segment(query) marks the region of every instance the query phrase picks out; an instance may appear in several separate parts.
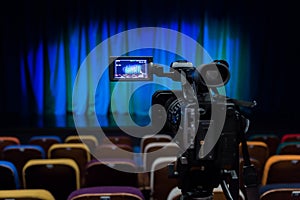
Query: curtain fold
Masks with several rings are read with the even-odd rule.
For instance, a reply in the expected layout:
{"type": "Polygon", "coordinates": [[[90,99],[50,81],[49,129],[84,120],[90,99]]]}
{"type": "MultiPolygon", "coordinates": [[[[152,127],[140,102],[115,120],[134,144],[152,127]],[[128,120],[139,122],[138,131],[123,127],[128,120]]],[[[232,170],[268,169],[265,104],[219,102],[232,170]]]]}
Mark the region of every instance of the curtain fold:
{"type": "MultiPolygon", "coordinates": [[[[184,10],[178,12],[176,16],[153,15],[166,11],[162,8],[156,10],[154,5],[148,5],[144,2],[128,5],[124,3],[121,7],[113,9],[113,3],[105,4],[90,3],[84,4],[77,2],[67,1],[61,5],[57,2],[53,4],[49,2],[37,9],[38,5],[32,8],[25,3],[19,10],[23,17],[19,22],[21,33],[16,35],[18,45],[16,49],[18,64],[16,70],[20,79],[15,85],[21,92],[20,98],[16,100],[19,104],[17,109],[18,114],[33,115],[65,115],[71,113],[79,115],[87,115],[95,113],[101,116],[105,116],[112,113],[148,116],[151,103],[151,95],[158,89],[180,89],[180,84],[165,78],[154,77],[155,84],[150,83],[135,91],[140,83],[110,83],[108,72],[109,56],[118,56],[122,52],[127,52],[123,55],[145,55],[154,57],[154,62],[164,65],[164,69],[168,71],[170,63],[176,60],[188,58],[196,66],[209,62],[214,59],[225,59],[230,63],[231,79],[225,89],[228,96],[247,100],[249,96],[249,85],[251,74],[250,45],[249,38],[232,18],[222,14],[222,18],[209,15],[204,10],[206,5],[193,2],[199,8],[194,8],[191,12],[184,10]],[[109,43],[104,43],[108,39],[125,31],[145,27],[156,27],[176,31],[179,35],[169,35],[162,31],[158,31],[153,35],[141,34],[135,38],[125,34],[123,38],[119,38],[109,43]],[[200,49],[195,45],[189,45],[180,33],[201,45],[205,49],[200,49]],[[103,45],[97,56],[86,60],[100,44],[103,45]],[[147,44],[149,48],[129,50],[141,44],[147,44]],[[74,103],[73,99],[77,96],[81,100],[74,103]],[[117,89],[117,97],[112,97],[113,92],[117,89]],[[156,45],[156,49],[149,47],[156,45]],[[86,68],[81,70],[83,64],[86,68]]],[[[172,7],[181,8],[182,2],[174,2],[172,7]]],[[[9,111],[9,107],[4,109],[9,111]]]]}
{"type": "MultiPolygon", "coordinates": [[[[153,36],[141,35],[141,38],[120,37],[105,46],[98,52],[102,55],[85,60],[94,49],[106,39],[129,29],[128,23],[120,21],[105,21],[99,22],[93,21],[76,26],[74,22],[69,24],[55,41],[46,39],[40,41],[37,48],[30,48],[25,55],[23,54],[21,59],[23,96],[29,100],[22,102],[26,104],[33,101],[36,102],[28,106],[35,109],[30,109],[26,106],[24,112],[35,112],[39,114],[49,114],[62,115],[72,112],[79,115],[89,114],[95,112],[99,115],[106,115],[110,113],[144,115],[148,115],[151,95],[156,90],[164,87],[150,85],[133,93],[137,83],[118,83],[118,98],[111,98],[112,90],[116,88],[116,83],[109,83],[107,68],[98,84],[95,74],[99,70],[108,66],[101,66],[100,63],[108,63],[109,56],[118,55],[122,52],[128,52],[126,55],[149,55],[154,56],[154,61],[164,65],[167,71],[170,63],[182,57],[160,49],[146,49],[129,52],[130,45],[134,46],[147,41],[149,37],[153,38],[151,45],[169,49],[175,52],[179,52],[193,59],[195,66],[212,61],[202,56],[201,51],[195,46],[188,46],[180,36],[171,37],[162,32],[158,32],[153,36]],[[72,95],[74,90],[80,91],[80,102],[72,103],[72,95]],[[80,78],[78,74],[81,63],[87,65],[85,70],[80,71],[80,78]],[[83,84],[75,85],[76,77],[83,84]],[[34,93],[30,97],[29,88],[34,93]],[[129,98],[129,105],[126,104],[129,98]]],[[[166,27],[183,34],[198,42],[213,59],[225,59],[230,63],[231,79],[226,89],[228,96],[242,98],[248,94],[242,90],[247,87],[247,72],[249,65],[247,41],[241,41],[241,37],[236,30],[226,20],[218,21],[212,21],[205,19],[202,24],[181,21],[169,23],[166,27]]],[[[170,80],[165,80],[168,84],[172,84],[170,80]]]]}

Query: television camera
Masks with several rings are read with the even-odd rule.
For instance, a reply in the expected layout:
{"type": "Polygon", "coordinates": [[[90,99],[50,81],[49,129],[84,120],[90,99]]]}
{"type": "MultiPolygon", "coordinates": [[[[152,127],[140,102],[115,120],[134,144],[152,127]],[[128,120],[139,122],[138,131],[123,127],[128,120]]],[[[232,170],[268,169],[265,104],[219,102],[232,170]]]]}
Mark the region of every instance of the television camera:
{"type": "Polygon", "coordinates": [[[153,80],[153,74],[157,76],[171,78],[172,80],[181,82],[182,90],[158,90],[152,96],[152,105],[161,105],[159,106],[152,106],[152,126],[156,126],[166,119],[164,126],[160,133],[167,133],[173,136],[173,140],[185,151],[179,155],[175,166],[170,164],[170,173],[169,178],[178,178],[178,186],[182,194],[181,199],[187,200],[192,199],[201,199],[206,200],[213,199],[213,189],[221,185],[223,191],[227,199],[239,199],[239,144],[242,143],[244,160],[245,160],[244,173],[245,184],[247,189],[251,188],[253,192],[249,192],[249,199],[259,199],[256,188],[256,172],[253,166],[250,162],[246,144],[245,135],[249,126],[249,121],[241,112],[240,107],[252,108],[256,105],[256,101],[250,102],[233,99],[221,94],[218,89],[226,84],[230,80],[229,64],[224,60],[214,60],[213,62],[194,67],[192,63],[185,60],[176,61],[171,63],[169,72],[164,72],[163,67],[152,63],[154,58],[145,56],[143,57],[110,57],[110,81],[149,81],[153,80]]]}

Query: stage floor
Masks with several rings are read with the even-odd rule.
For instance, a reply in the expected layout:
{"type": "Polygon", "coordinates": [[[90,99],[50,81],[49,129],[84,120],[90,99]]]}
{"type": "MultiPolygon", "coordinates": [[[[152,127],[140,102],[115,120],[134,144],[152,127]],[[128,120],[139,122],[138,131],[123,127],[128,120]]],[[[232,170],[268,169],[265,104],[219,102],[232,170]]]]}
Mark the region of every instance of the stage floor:
{"type": "MultiPolygon", "coordinates": [[[[0,135],[20,135],[25,138],[27,138],[33,135],[42,134],[52,134],[64,136],[72,134],[77,134],[77,129],[85,129],[88,131],[92,131],[100,127],[105,133],[119,135],[125,133],[120,129],[123,127],[130,127],[134,133],[136,127],[151,127],[149,116],[132,116],[133,120],[127,115],[105,116],[90,116],[86,115],[73,117],[72,113],[68,115],[56,115],[34,116],[18,116],[10,115],[2,116],[0,122],[0,135]]],[[[249,134],[256,133],[270,133],[280,135],[287,133],[299,133],[300,129],[299,120],[284,118],[276,118],[262,116],[251,119],[250,120],[249,134]]]]}

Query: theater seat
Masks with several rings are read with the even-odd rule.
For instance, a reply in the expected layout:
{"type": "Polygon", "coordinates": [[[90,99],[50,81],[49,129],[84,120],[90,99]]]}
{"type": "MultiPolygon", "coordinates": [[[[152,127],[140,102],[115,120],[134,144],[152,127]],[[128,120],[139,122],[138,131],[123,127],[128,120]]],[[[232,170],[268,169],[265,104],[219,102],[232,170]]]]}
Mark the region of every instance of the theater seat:
{"type": "Polygon", "coordinates": [[[12,145],[6,146],[3,150],[2,155],[4,160],[12,162],[16,167],[17,171],[19,175],[21,187],[22,187],[23,183],[21,178],[22,172],[22,170],[24,166],[29,160],[34,159],[45,159],[46,157],[44,150],[41,146],[35,145],[27,145],[23,144],[25,145],[12,145]]]}
{"type": "Polygon", "coordinates": [[[93,152],[96,147],[97,145],[98,147],[98,140],[96,136],[94,135],[70,135],[65,138],[64,143],[83,143],[87,145],[91,152],[93,152]]]}
{"type": "Polygon", "coordinates": [[[49,148],[48,153],[48,158],[68,158],[74,160],[78,166],[80,171],[81,181],[81,186],[84,182],[84,172],[86,164],[91,160],[91,155],[89,149],[86,144],[78,143],[61,143],[59,144],[54,144],[49,148]]]}
{"type": "Polygon", "coordinates": [[[300,155],[274,155],[269,158],[266,163],[264,169],[262,180],[262,185],[278,183],[299,183],[300,177],[300,155]]]}
{"type": "Polygon", "coordinates": [[[19,189],[17,190],[0,190],[0,199],[9,200],[56,200],[50,192],[44,189],[19,189]]]}
{"type": "Polygon", "coordinates": [[[0,190],[16,189],[20,189],[20,184],[19,175],[17,170],[15,166],[12,162],[6,161],[0,161],[0,190]]]}
{"type": "Polygon", "coordinates": [[[131,160],[125,159],[103,159],[100,161],[95,159],[91,161],[86,165],[85,174],[85,187],[104,186],[129,186],[138,187],[138,174],[132,172],[136,172],[136,167],[135,163],[131,160]]]}
{"type": "Polygon", "coordinates": [[[297,183],[293,184],[269,184],[264,186],[260,188],[260,200],[299,200],[300,198],[300,183],[297,183]]]}
{"type": "Polygon", "coordinates": [[[278,146],[276,154],[281,155],[300,155],[300,141],[296,141],[298,142],[284,142],[282,143],[278,146]]]}
{"type": "Polygon", "coordinates": [[[25,189],[44,189],[49,191],[53,195],[56,200],[63,200],[67,199],[68,195],[73,191],[80,188],[80,175],[79,169],[75,161],[71,159],[35,159],[27,162],[23,169],[23,180],[25,189]]]}
{"type": "Polygon", "coordinates": [[[266,143],[269,149],[269,155],[271,156],[276,154],[276,149],[277,151],[278,146],[280,143],[280,137],[278,135],[265,133],[262,133],[258,134],[254,134],[249,136],[248,140],[251,141],[260,141],[266,143]]]}
{"type": "Polygon", "coordinates": [[[145,199],[143,195],[139,189],[134,187],[118,186],[101,186],[97,187],[92,187],[82,188],[78,190],[72,192],[67,199],[68,200],[102,200],[100,199],[107,200],[145,200],[145,199]]]}
{"type": "Polygon", "coordinates": [[[2,157],[2,152],[5,147],[9,145],[19,145],[20,143],[20,142],[19,138],[11,136],[0,136],[0,159],[4,159],[2,157]]]}
{"type": "Polygon", "coordinates": [[[281,138],[281,143],[286,142],[291,142],[300,141],[300,133],[288,133],[284,134],[281,138]]]}
{"type": "Polygon", "coordinates": [[[178,181],[176,178],[172,178],[168,177],[169,172],[169,168],[168,165],[172,163],[175,164],[177,157],[162,157],[155,159],[152,165],[151,171],[150,174],[150,185],[151,195],[153,199],[158,200],[163,200],[167,199],[168,195],[172,189],[178,185],[178,181]]]}
{"type": "Polygon", "coordinates": [[[61,137],[53,135],[41,135],[37,136],[33,136],[29,139],[28,143],[33,145],[37,145],[41,146],[44,150],[44,151],[47,155],[48,150],[52,144],[62,143],[61,137]]]}
{"type": "Polygon", "coordinates": [[[171,142],[172,138],[170,135],[162,134],[159,134],[155,135],[147,135],[141,138],[140,145],[140,149],[142,153],[144,152],[145,148],[149,143],[158,142],[171,142]]]}

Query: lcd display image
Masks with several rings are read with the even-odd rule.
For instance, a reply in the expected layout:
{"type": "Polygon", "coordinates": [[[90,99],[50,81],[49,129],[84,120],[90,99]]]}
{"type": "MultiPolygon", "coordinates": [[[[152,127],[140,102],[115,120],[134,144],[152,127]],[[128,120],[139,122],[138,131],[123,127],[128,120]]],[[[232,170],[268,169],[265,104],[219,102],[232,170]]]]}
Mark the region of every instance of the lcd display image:
{"type": "Polygon", "coordinates": [[[150,67],[149,65],[151,61],[152,63],[152,57],[119,57],[117,58],[110,58],[114,60],[112,60],[110,68],[110,79],[113,81],[126,81],[143,80],[147,81],[152,79],[152,76],[150,72],[150,67]]]}

